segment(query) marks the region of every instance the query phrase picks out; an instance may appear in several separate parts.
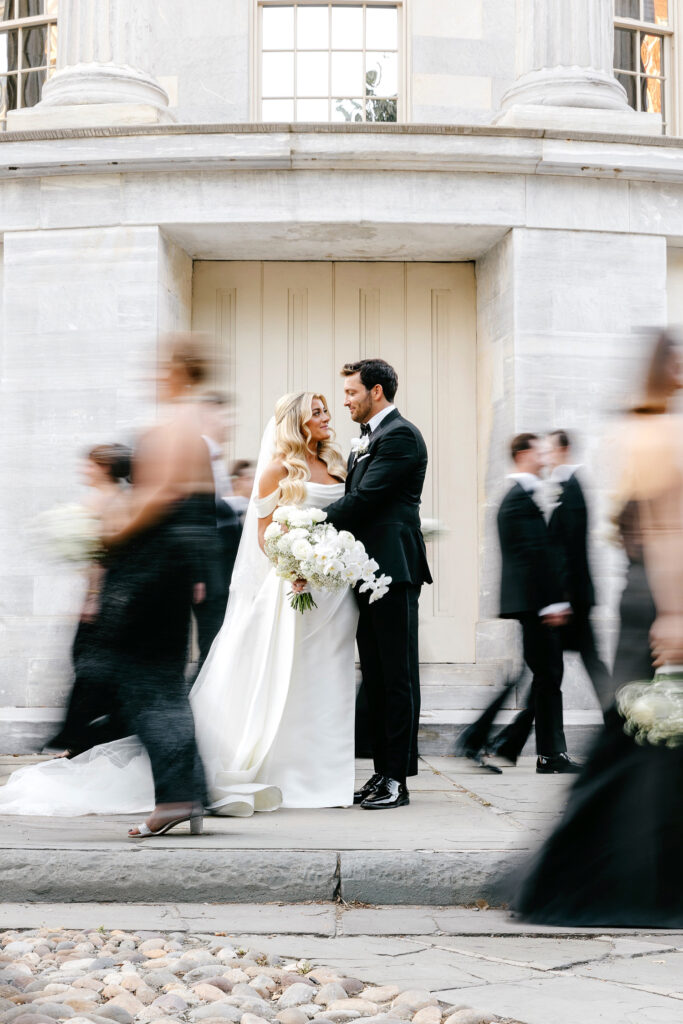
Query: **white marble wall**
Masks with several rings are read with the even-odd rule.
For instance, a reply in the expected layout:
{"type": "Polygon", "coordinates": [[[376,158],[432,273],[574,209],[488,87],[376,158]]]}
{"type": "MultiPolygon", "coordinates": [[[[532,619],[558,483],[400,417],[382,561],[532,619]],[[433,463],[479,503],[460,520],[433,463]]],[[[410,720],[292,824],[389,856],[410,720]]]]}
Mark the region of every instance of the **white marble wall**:
{"type": "MultiPolygon", "coordinates": [[[[504,475],[511,470],[505,446],[512,435],[525,429],[539,433],[560,426],[576,436],[577,459],[585,466],[584,477],[591,503],[593,525],[597,528],[604,514],[605,483],[609,469],[606,442],[612,415],[627,403],[650,345],[652,329],[667,323],[666,239],[604,232],[526,229],[515,229],[477,264],[478,310],[481,565],[480,656],[497,658],[510,636],[510,625],[491,621],[497,610],[499,559],[494,511],[505,488],[504,475]]],[[[614,615],[623,575],[621,557],[594,536],[592,555],[599,605],[595,613],[605,654],[614,643],[614,615]]],[[[566,705],[576,708],[595,706],[593,696],[582,670],[571,663],[564,688],[566,705]]]]}
{"type": "Polygon", "coordinates": [[[9,232],[5,233],[3,298],[5,331],[0,389],[0,420],[3,442],[0,452],[0,487],[3,497],[0,518],[0,600],[2,639],[0,654],[0,730],[7,742],[20,736],[24,748],[45,733],[43,708],[59,708],[69,687],[69,645],[82,593],[82,579],[35,551],[23,529],[36,513],[63,501],[73,501],[78,484],[79,453],[93,444],[106,441],[134,442],[136,427],[152,418],[154,407],[154,374],[158,330],[188,326],[191,267],[189,260],[162,236],[157,227],[116,227],[9,232]]]}
{"type": "Polygon", "coordinates": [[[417,123],[489,123],[500,104],[501,98],[515,79],[515,3],[510,0],[419,0],[408,6],[408,28],[410,39],[410,59],[409,70],[412,113],[409,119],[417,123]]]}

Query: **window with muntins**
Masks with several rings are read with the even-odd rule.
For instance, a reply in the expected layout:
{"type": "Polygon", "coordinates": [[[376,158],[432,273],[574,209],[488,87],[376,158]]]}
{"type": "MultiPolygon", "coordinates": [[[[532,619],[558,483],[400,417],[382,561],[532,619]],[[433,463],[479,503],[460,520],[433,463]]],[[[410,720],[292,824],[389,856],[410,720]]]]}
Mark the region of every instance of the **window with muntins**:
{"type": "Polygon", "coordinates": [[[275,0],[263,0],[258,4],[259,26],[259,117],[264,122],[396,122],[399,118],[400,95],[401,5],[397,3],[348,2],[324,3],[308,0],[286,3],[275,0]]]}
{"type": "Polygon", "coordinates": [[[43,83],[55,71],[57,51],[57,12],[58,0],[0,0],[0,128],[6,128],[7,111],[34,106],[40,100],[43,83]]]}
{"type": "Polygon", "coordinates": [[[671,20],[673,0],[615,0],[615,24],[614,73],[626,90],[628,102],[636,111],[661,114],[665,133],[670,122],[670,76],[672,27],[671,20]]]}

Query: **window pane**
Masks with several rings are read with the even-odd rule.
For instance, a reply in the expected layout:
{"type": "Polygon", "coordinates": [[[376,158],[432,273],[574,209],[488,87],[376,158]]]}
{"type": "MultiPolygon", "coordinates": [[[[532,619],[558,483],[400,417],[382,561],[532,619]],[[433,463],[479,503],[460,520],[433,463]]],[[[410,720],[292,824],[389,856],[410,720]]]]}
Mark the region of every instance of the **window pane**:
{"type": "Polygon", "coordinates": [[[363,92],[363,52],[342,52],[332,54],[332,79],[331,83],[332,95],[338,96],[353,95],[361,96],[363,92]]]}
{"type": "Polygon", "coordinates": [[[6,73],[8,69],[8,33],[0,33],[0,74],[6,73]]]}
{"type": "Polygon", "coordinates": [[[641,70],[652,75],[659,75],[663,74],[662,58],[662,37],[654,35],[642,34],[641,39],[640,55],[641,59],[641,70]]]}
{"type": "Polygon", "coordinates": [[[48,64],[52,66],[56,65],[57,57],[57,26],[55,22],[48,27],[48,64]]]}
{"type": "Polygon", "coordinates": [[[354,123],[363,121],[362,106],[362,101],[359,99],[349,99],[332,100],[332,113],[331,120],[334,122],[341,122],[354,123]]]}
{"type": "Polygon", "coordinates": [[[366,120],[369,122],[397,122],[397,99],[370,99],[366,101],[366,120]]]}
{"type": "Polygon", "coordinates": [[[262,32],[264,49],[276,49],[283,50],[294,48],[294,7],[264,7],[262,11],[262,32]]]}
{"type": "Polygon", "coordinates": [[[58,10],[58,0],[46,0],[45,13],[50,16],[56,17],[58,10]]]}
{"type": "Polygon", "coordinates": [[[643,20],[649,22],[659,24],[668,24],[668,0],[643,0],[643,20]]]}
{"type": "Polygon", "coordinates": [[[297,7],[297,49],[316,49],[327,48],[329,44],[329,9],[325,7],[297,7]]]}
{"type": "Polygon", "coordinates": [[[17,16],[21,18],[32,16],[41,15],[45,13],[44,8],[44,0],[18,0],[17,9],[17,16]]]}
{"type": "Polygon", "coordinates": [[[635,61],[634,57],[635,49],[636,33],[629,30],[616,28],[615,33],[614,67],[625,70],[635,70],[635,61]]]}
{"type": "Polygon", "coordinates": [[[328,74],[329,68],[328,52],[305,52],[297,54],[297,95],[306,97],[315,96],[327,96],[329,92],[328,74]]]}
{"type": "Polygon", "coordinates": [[[294,91],[294,53],[263,53],[262,62],[262,93],[264,97],[292,96],[294,91]]]}
{"type": "Polygon", "coordinates": [[[626,91],[628,104],[636,110],[636,84],[637,80],[634,76],[622,74],[617,74],[616,76],[618,80],[622,85],[626,91]]]}
{"type": "Polygon", "coordinates": [[[367,53],[366,58],[366,90],[368,95],[385,96],[396,96],[398,89],[398,66],[396,53],[367,53]]]}
{"type": "Polygon", "coordinates": [[[294,104],[293,100],[278,100],[262,100],[262,118],[264,121],[287,122],[293,121],[294,104]]]}
{"type": "Polygon", "coordinates": [[[7,110],[9,109],[8,103],[7,86],[7,78],[4,76],[0,78],[0,121],[6,121],[7,110]]]}
{"type": "Polygon", "coordinates": [[[649,78],[642,80],[641,107],[642,110],[649,113],[662,113],[662,84],[660,80],[649,78]]]}
{"type": "Polygon", "coordinates": [[[327,122],[328,118],[328,99],[305,99],[303,100],[298,100],[296,106],[296,120],[300,122],[327,122]]]}
{"type": "Polygon", "coordinates": [[[43,66],[47,64],[47,26],[41,25],[22,29],[22,68],[35,68],[43,66]]]}
{"type": "Polygon", "coordinates": [[[367,7],[366,12],[366,49],[396,49],[398,40],[397,15],[397,8],[377,8],[367,7]]]}
{"type": "Polygon", "coordinates": [[[640,0],[616,0],[615,11],[616,16],[638,19],[640,18],[640,0]]]}
{"type": "Polygon", "coordinates": [[[26,74],[22,75],[22,107],[29,107],[37,104],[40,100],[42,86],[46,76],[46,70],[32,71],[26,74]]]}
{"type": "Polygon", "coordinates": [[[332,7],[332,49],[362,49],[363,43],[363,18],[362,7],[332,7]]]}

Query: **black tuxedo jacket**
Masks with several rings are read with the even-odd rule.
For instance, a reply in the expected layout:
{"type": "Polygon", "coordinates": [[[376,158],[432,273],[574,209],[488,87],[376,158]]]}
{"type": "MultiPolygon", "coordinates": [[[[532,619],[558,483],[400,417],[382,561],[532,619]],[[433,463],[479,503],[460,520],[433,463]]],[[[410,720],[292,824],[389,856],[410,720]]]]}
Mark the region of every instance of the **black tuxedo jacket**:
{"type": "Polygon", "coordinates": [[[378,562],[381,572],[390,575],[394,583],[409,583],[417,585],[432,582],[427,560],[419,513],[422,490],[428,461],[427,448],[419,430],[393,409],[381,422],[370,438],[368,452],[359,456],[352,453],[349,459],[345,496],[326,508],[327,518],[336,528],[348,530],[365,545],[368,554],[378,562]]]}
{"type": "Polygon", "coordinates": [[[561,581],[561,560],[551,541],[548,528],[543,514],[533,499],[516,480],[500,504],[497,520],[502,559],[500,599],[500,618],[518,618],[527,613],[536,613],[546,606],[568,600],[561,581]]]}
{"type": "Polygon", "coordinates": [[[575,474],[563,483],[557,507],[553,510],[548,526],[550,537],[561,559],[561,569],[563,586],[573,607],[578,608],[591,608],[595,602],[594,588],[590,571],[587,549],[588,516],[584,495],[579,481],[575,474]]]}

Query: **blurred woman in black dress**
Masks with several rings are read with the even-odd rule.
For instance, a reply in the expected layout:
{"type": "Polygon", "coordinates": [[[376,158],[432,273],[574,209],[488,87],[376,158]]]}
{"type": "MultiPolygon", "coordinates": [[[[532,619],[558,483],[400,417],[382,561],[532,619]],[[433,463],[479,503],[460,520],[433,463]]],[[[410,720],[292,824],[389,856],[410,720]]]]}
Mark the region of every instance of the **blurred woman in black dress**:
{"type": "MultiPolygon", "coordinates": [[[[87,589],[72,647],[72,660],[74,671],[74,681],[67,707],[65,719],[58,733],[46,744],[46,748],[63,750],[62,757],[72,757],[98,743],[104,742],[118,735],[109,715],[109,696],[103,689],[102,659],[104,655],[100,642],[99,631],[100,597],[106,573],[106,560],[90,562],[86,570],[87,589]]],[[[126,498],[126,484],[131,472],[131,452],[126,446],[118,444],[101,444],[92,448],[83,460],[83,478],[91,490],[82,504],[103,523],[105,529],[114,530],[125,512],[126,498]]]]}
{"type": "Polygon", "coordinates": [[[155,785],[155,809],[145,822],[128,832],[132,839],[161,834],[189,819],[193,833],[200,832],[205,791],[203,773],[195,742],[194,725],[185,678],[192,605],[205,597],[204,560],[207,549],[212,552],[215,539],[214,483],[208,451],[202,436],[200,391],[208,376],[208,365],[197,338],[186,335],[172,338],[160,371],[160,398],[168,404],[167,420],[143,434],[134,456],[130,505],[125,524],[106,538],[111,561],[102,595],[101,618],[111,659],[114,711],[122,723],[122,735],[137,734],[149,754],[155,785]]]}
{"type": "Polygon", "coordinates": [[[636,927],[683,927],[683,894],[680,871],[683,860],[683,725],[680,712],[683,693],[683,422],[670,412],[671,398],[682,385],[678,349],[668,336],[662,336],[656,345],[646,382],[646,399],[626,417],[619,434],[621,462],[616,519],[630,563],[627,589],[622,600],[623,619],[618,663],[621,682],[641,679],[642,684],[624,687],[606,716],[606,725],[571,792],[564,818],[545,844],[513,900],[513,910],[526,920],[555,924],[636,927]],[[657,672],[652,682],[652,662],[657,672]]]}

